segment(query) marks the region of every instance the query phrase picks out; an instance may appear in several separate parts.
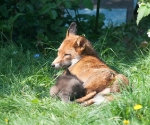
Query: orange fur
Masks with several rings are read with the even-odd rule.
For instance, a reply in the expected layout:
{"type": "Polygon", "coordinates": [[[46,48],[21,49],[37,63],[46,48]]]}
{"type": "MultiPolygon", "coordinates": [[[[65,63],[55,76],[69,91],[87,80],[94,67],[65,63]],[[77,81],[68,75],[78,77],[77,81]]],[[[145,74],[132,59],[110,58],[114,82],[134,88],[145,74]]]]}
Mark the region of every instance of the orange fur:
{"type": "MultiPolygon", "coordinates": [[[[66,34],[66,37],[60,46],[58,50],[58,54],[57,58],[53,61],[52,66],[52,67],[57,68],[68,68],[72,74],[76,75],[82,82],[83,80],[83,85],[86,90],[86,94],[89,99],[89,104],[93,103],[91,99],[94,96],[89,97],[89,94],[94,92],[99,93],[108,88],[110,88],[110,92],[120,92],[120,87],[125,87],[123,86],[128,85],[128,81],[127,77],[121,74],[119,74],[104,63],[98,56],[96,52],[93,48],[91,44],[86,38],[82,36],[76,35],[76,24],[72,23],[69,28],[66,34]]],[[[83,101],[78,100],[77,102],[81,103],[87,100],[86,96],[81,99],[83,101]]]]}
{"type": "Polygon", "coordinates": [[[82,103],[92,98],[96,95],[96,91],[93,91],[95,92],[90,93],[83,97],[79,99],[76,99],[76,102],[81,103],[82,103]]]}

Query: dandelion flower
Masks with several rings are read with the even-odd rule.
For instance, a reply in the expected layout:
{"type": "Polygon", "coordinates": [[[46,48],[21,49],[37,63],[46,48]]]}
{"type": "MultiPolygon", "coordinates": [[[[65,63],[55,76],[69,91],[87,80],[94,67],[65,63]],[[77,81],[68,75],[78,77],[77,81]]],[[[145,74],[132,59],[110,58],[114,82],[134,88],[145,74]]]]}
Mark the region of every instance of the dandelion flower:
{"type": "Polygon", "coordinates": [[[7,119],[5,119],[6,124],[8,124],[9,120],[7,119]]]}
{"type": "Polygon", "coordinates": [[[134,110],[138,110],[142,108],[142,105],[138,104],[134,106],[134,110]]]}
{"type": "Polygon", "coordinates": [[[130,123],[129,120],[124,120],[123,123],[125,124],[129,124],[130,123]]]}

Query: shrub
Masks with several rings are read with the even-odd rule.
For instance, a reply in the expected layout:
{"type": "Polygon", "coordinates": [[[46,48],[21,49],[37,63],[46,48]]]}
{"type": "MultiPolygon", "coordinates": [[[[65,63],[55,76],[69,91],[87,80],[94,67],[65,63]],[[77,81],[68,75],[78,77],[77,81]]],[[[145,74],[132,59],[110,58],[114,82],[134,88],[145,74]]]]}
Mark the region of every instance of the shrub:
{"type": "MultiPolygon", "coordinates": [[[[70,22],[74,21],[78,22],[77,19],[80,16],[73,18],[68,16],[64,18],[65,11],[63,10],[70,9],[77,10],[78,6],[82,4],[88,8],[92,9],[93,7],[91,0],[81,0],[83,1],[77,0],[73,1],[71,0],[69,1],[63,0],[14,0],[8,1],[10,0],[1,0],[0,3],[0,37],[0,44],[5,45],[3,44],[14,42],[18,45],[22,44],[23,48],[31,48],[36,45],[41,47],[43,43],[50,45],[54,45],[57,43],[51,41],[58,41],[64,37],[67,29],[66,24],[70,24],[70,22]]],[[[92,27],[91,26],[92,22],[94,18],[89,16],[87,17],[83,15],[86,19],[91,20],[91,23],[87,23],[86,28],[92,27]]]]}

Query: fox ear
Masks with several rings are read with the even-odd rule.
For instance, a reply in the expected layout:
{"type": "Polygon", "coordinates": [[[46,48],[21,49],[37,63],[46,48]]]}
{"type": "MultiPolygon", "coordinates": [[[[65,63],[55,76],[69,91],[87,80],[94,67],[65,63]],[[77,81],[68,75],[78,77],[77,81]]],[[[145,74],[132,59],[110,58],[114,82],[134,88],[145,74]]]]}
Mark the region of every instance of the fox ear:
{"type": "Polygon", "coordinates": [[[83,49],[85,48],[86,40],[84,39],[85,38],[80,36],[77,40],[76,43],[77,46],[81,48],[80,49],[84,50],[83,49]]]}
{"type": "Polygon", "coordinates": [[[70,35],[71,34],[76,35],[77,30],[76,26],[77,26],[75,22],[72,22],[69,27],[66,34],[66,37],[70,35]]]}

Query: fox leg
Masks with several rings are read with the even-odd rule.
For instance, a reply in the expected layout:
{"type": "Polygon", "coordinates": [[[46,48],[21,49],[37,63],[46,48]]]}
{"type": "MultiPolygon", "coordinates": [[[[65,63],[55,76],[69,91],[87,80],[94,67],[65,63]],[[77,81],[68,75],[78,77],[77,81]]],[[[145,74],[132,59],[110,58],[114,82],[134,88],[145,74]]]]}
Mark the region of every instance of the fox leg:
{"type": "Polygon", "coordinates": [[[93,92],[92,92],[81,98],[74,100],[78,103],[82,103],[88,100],[89,100],[95,96],[97,92],[95,91],[93,92]]]}
{"type": "Polygon", "coordinates": [[[103,95],[100,93],[97,94],[91,99],[85,101],[80,104],[83,106],[88,106],[94,104],[98,104],[96,105],[100,104],[110,102],[115,99],[113,95],[103,95]]]}
{"type": "Polygon", "coordinates": [[[110,99],[111,98],[106,96],[109,94],[110,94],[110,88],[105,88],[104,90],[98,93],[96,91],[92,92],[81,98],[74,100],[78,103],[81,103],[81,105],[86,106],[92,105],[94,103],[99,103],[106,102],[108,98],[109,101],[110,99]]]}
{"type": "Polygon", "coordinates": [[[94,100],[93,99],[93,98],[86,101],[81,103],[82,106],[88,106],[94,104],[94,100]]]}
{"type": "Polygon", "coordinates": [[[99,104],[109,102],[115,99],[116,98],[112,95],[110,94],[113,93],[120,92],[120,90],[126,87],[127,84],[128,86],[129,82],[127,78],[127,77],[122,74],[118,74],[115,76],[115,80],[113,81],[112,85],[104,89],[100,92],[95,95],[97,96],[93,96],[95,97],[91,99],[84,102],[82,105],[87,106],[88,106],[94,103],[95,104],[99,104]]]}
{"type": "Polygon", "coordinates": [[[114,97],[111,95],[108,94],[113,93],[120,92],[121,89],[125,87],[125,86],[129,84],[128,78],[121,74],[117,74],[114,76],[113,74],[114,78],[110,77],[112,79],[104,79],[106,78],[101,79],[101,82],[99,79],[99,82],[103,83],[102,85],[98,86],[95,86],[99,84],[92,84],[92,86],[88,85],[86,86],[87,92],[86,90],[87,95],[83,97],[76,100],[76,102],[81,103],[81,105],[86,106],[88,106],[94,103],[97,104],[99,104],[103,102],[108,102],[114,100],[114,97]],[[94,89],[96,89],[96,87],[97,87],[98,92],[94,91],[94,89]],[[108,85],[108,83],[111,83],[111,85],[108,85]],[[94,88],[92,88],[93,86],[94,88]],[[107,86],[109,87],[106,87],[107,86]],[[100,88],[102,89],[99,89],[100,88]]]}

